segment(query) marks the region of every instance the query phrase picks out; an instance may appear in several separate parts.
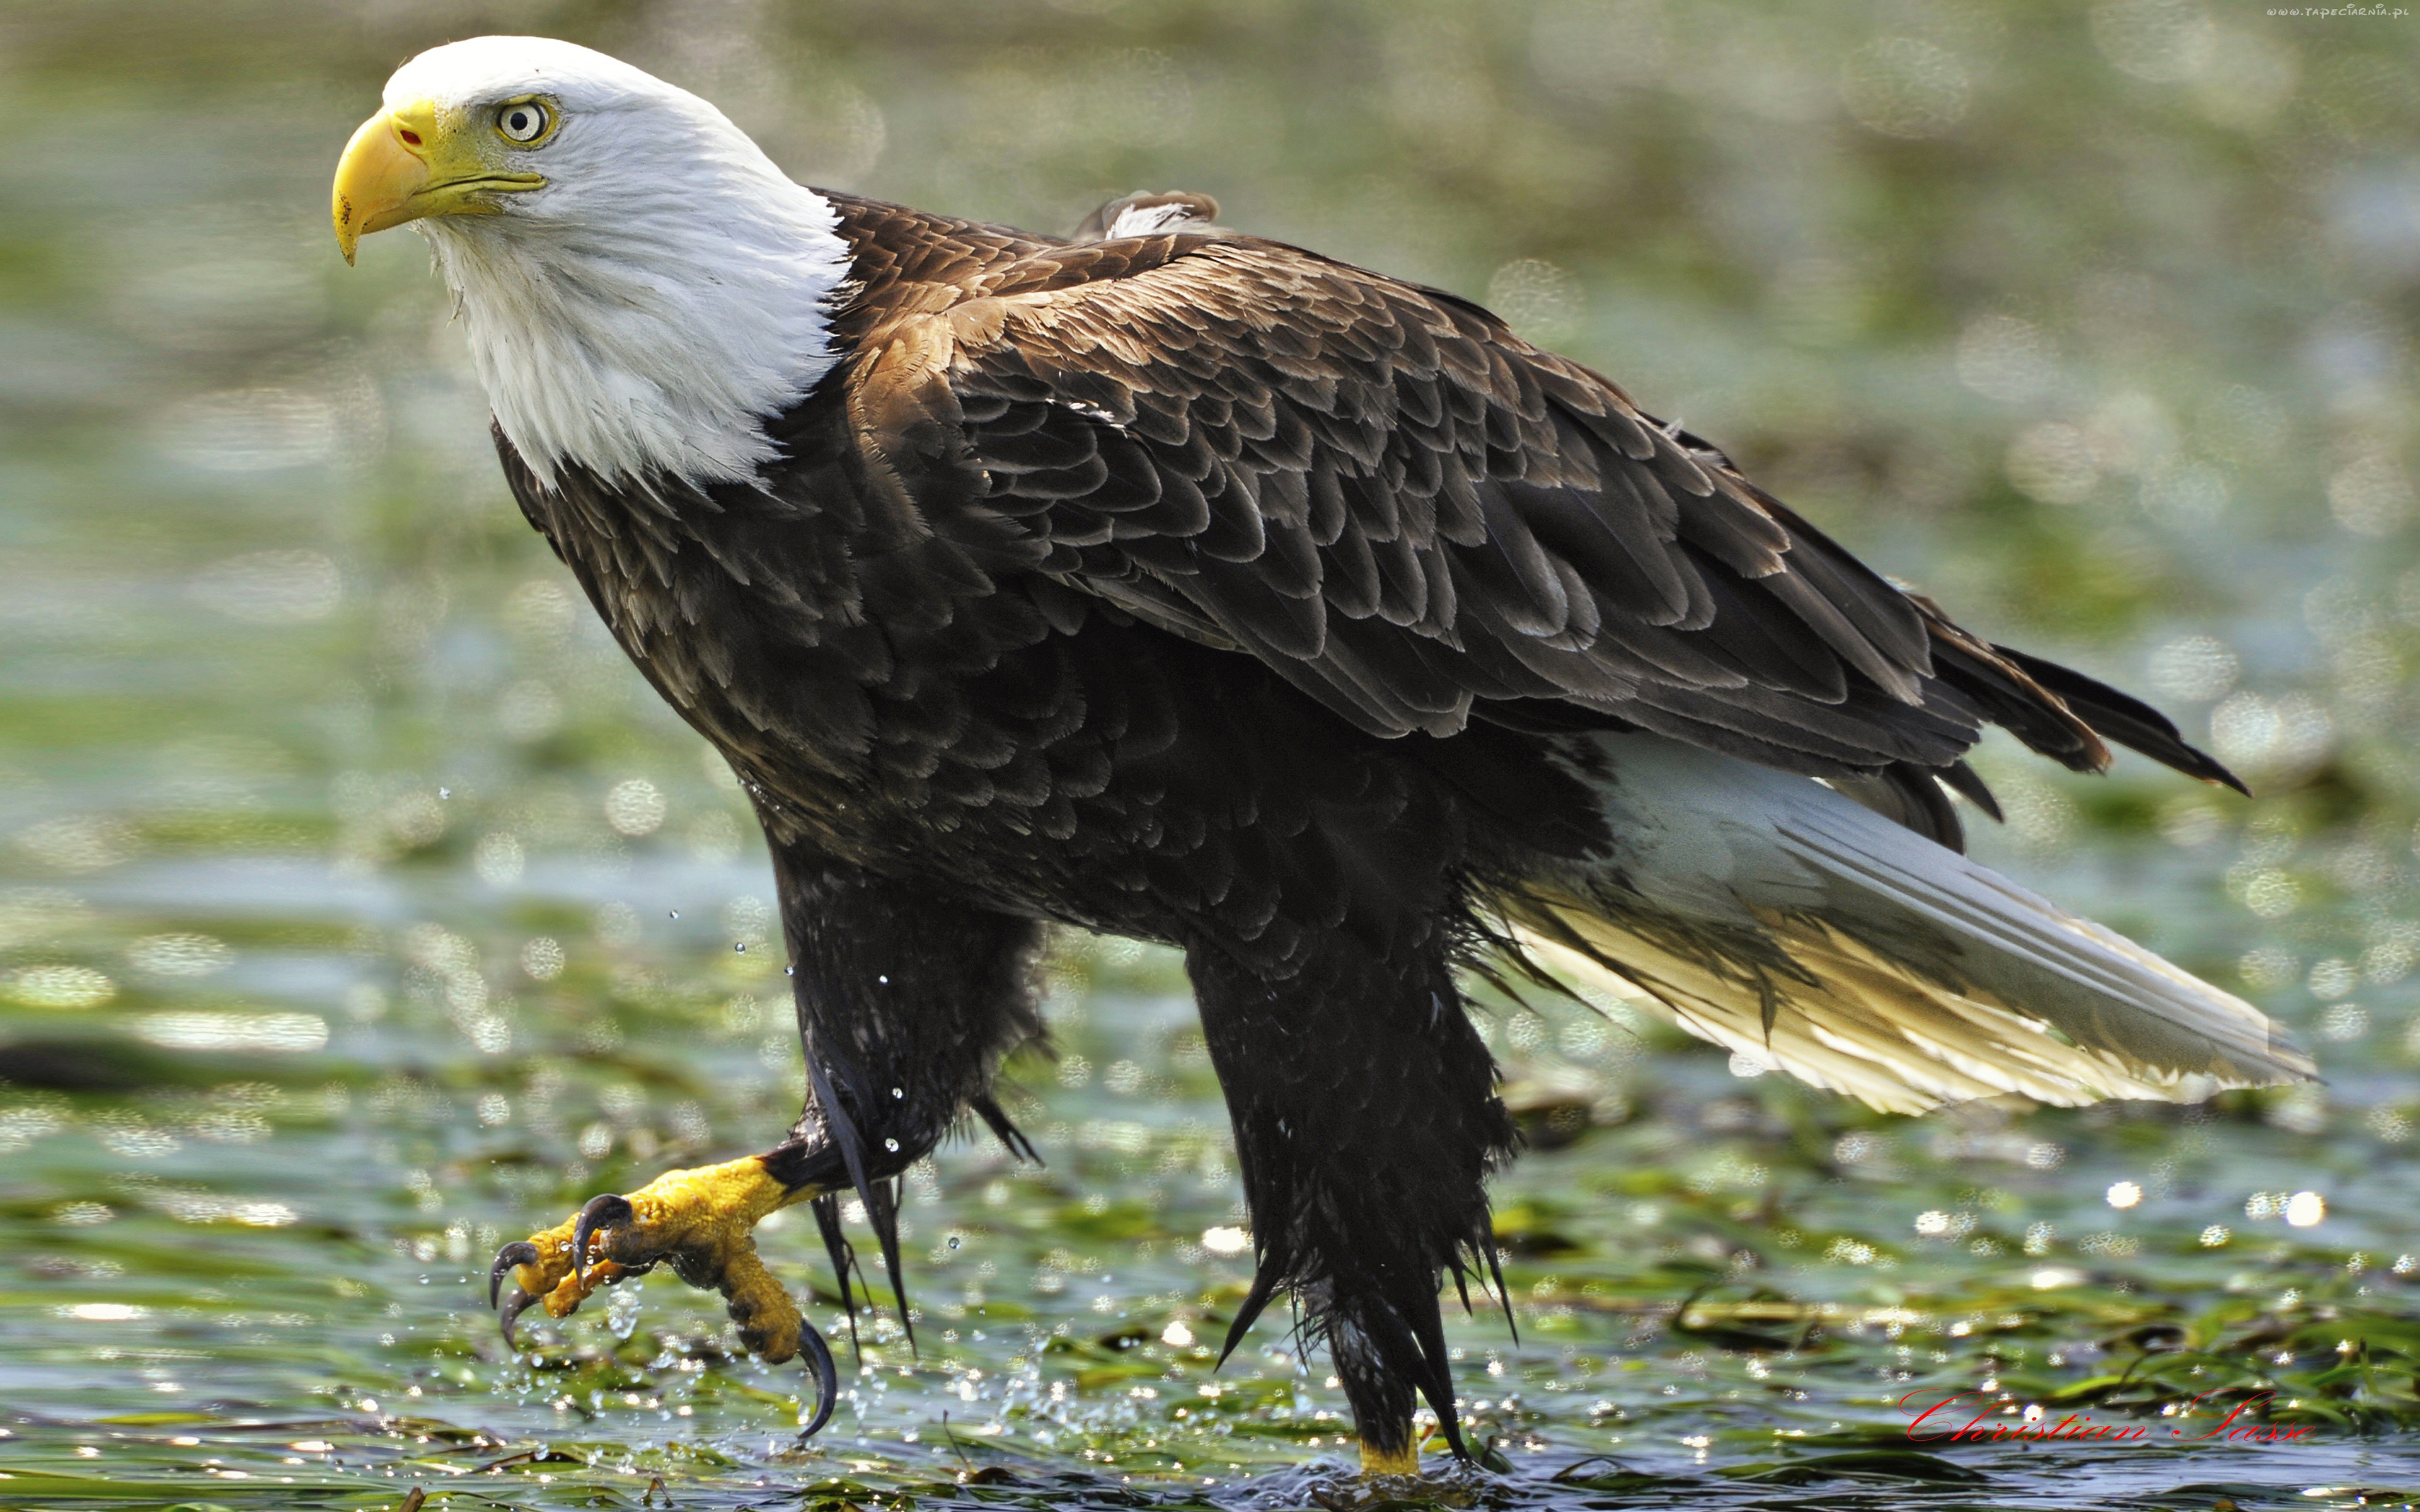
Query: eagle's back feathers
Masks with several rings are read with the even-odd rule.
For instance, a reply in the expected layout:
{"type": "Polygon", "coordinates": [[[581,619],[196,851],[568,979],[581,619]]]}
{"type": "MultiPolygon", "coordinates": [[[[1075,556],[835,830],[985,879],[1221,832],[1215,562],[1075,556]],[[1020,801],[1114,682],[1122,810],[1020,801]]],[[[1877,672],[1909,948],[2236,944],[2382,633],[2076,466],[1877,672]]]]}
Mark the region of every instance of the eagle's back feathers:
{"type": "MultiPolygon", "coordinates": [[[[2037,748],[2086,769],[2107,759],[2088,729],[1991,648],[1968,637],[1947,666],[1934,664],[1942,622],[1735,472],[1719,454],[1644,415],[1611,380],[1523,342],[1477,306],[1275,243],[1185,231],[1110,242],[1041,246],[953,268],[965,298],[942,309],[869,282],[853,319],[877,354],[857,375],[870,414],[947,418],[953,447],[924,460],[928,474],[957,470],[1028,536],[1036,570],[1196,640],[1249,650],[1332,710],[1373,733],[1450,735],[1503,700],[1549,700],[1768,764],[1818,775],[1949,766],[2000,713],[2037,748]]],[[[910,450],[876,422],[867,441],[891,456],[910,450]]]]}

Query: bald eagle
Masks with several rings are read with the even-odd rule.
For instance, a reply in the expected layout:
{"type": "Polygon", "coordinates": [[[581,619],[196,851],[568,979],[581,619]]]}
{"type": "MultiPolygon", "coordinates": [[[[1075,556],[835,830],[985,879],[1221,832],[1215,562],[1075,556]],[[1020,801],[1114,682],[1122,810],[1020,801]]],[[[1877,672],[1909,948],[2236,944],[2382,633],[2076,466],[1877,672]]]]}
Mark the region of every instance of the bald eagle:
{"type": "Polygon", "coordinates": [[[1890,1110],[2010,1092],[2050,1103],[2194,1096],[2311,1073],[2257,1010],[1964,858],[1952,793],[1993,810],[1964,756],[1989,723],[2073,771],[2103,769],[2114,741],[2202,780],[2236,784],[2152,708],[2076,672],[1985,640],[1869,569],[1699,440],[1466,300],[1221,227],[1201,195],[1136,196],[1065,240],[798,186],[708,102],[607,56],[556,40],[491,37],[436,48],[400,69],[342,156],[332,206],[339,243],[411,222],[456,296],[510,488],[644,677],[737,771],[769,841],[811,1090],[796,1126],[763,1154],[668,1175],[503,1250],[490,1283],[561,1318],[600,1286],[660,1264],[724,1293],[750,1346],[777,1361],[806,1351],[831,1411],[830,1351],[754,1254],[752,1226],[783,1205],[810,1202],[847,1292],[838,1196],[861,1197],[896,1288],[899,1178],[970,1114],[1023,1149],[991,1090],[1002,1057],[1043,1035],[1028,980],[1047,923],[1158,942],[1182,950],[1231,1114],[1257,1267],[1226,1347],[1283,1290],[1331,1351],[1371,1472],[1416,1471],[1418,1397],[1462,1454],[1438,1292],[1493,1266],[1487,1180],[1516,1142],[1461,984],[1470,969],[1557,982],[1604,978],[1733,1052],[1890,1110]]]}

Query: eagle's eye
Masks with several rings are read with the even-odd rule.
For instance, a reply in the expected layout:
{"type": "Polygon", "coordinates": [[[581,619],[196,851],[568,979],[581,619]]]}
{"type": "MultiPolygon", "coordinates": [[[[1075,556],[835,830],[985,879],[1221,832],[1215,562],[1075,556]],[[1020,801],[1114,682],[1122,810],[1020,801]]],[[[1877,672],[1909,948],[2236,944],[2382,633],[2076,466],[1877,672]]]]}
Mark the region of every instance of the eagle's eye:
{"type": "Polygon", "coordinates": [[[553,114],[545,103],[535,100],[507,102],[499,108],[496,116],[496,130],[507,140],[519,145],[529,145],[546,136],[553,127],[553,114]]]}

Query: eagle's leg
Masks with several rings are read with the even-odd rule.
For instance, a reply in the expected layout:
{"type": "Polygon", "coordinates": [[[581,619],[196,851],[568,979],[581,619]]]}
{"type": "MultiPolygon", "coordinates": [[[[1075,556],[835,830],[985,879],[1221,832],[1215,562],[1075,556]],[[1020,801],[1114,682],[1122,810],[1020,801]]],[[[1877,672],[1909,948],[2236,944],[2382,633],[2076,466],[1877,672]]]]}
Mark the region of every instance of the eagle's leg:
{"type": "MultiPolygon", "coordinates": [[[[886,1185],[923,1156],[985,1091],[1001,1057],[1041,1030],[1029,979],[1040,931],[1033,921],[986,912],[776,842],[772,850],[811,1087],[805,1107],[787,1137],[764,1154],[664,1175],[631,1194],[599,1196],[558,1227],[504,1247],[490,1280],[497,1289],[509,1273],[516,1287],[504,1321],[537,1301],[556,1319],[571,1314],[597,1287],[667,1262],[688,1283],[722,1290],[746,1347],[777,1363],[816,1344],[792,1301],[756,1256],[752,1229],[777,1209],[853,1186],[869,1195],[869,1212],[891,1214],[886,1185]]],[[[896,1246],[885,1231],[886,1260],[896,1246]]]]}
{"type": "Polygon", "coordinates": [[[1442,1333],[1439,1295],[1444,1271],[1487,1264],[1493,1243],[1483,1178],[1512,1149],[1513,1128],[1494,1089],[1493,1059],[1466,1017],[1439,938],[1419,938],[1386,950],[1339,933],[1301,971],[1276,980],[1213,947],[1195,948],[1188,959],[1209,1048],[1228,1100],[1258,1254],[1254,1287],[1226,1342],[1230,1350],[1277,1289],[1292,1288],[1311,1334],[1325,1340],[1355,1418],[1366,1473],[1417,1473],[1416,1399],[1425,1396],[1455,1454],[1465,1456],[1442,1333]]]}

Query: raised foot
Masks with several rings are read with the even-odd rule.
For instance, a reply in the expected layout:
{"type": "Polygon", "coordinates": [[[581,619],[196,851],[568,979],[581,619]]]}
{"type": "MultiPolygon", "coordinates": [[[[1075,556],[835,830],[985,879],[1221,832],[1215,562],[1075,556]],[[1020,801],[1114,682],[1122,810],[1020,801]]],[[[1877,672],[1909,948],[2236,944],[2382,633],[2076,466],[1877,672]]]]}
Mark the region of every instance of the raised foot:
{"type": "Polygon", "coordinates": [[[518,1316],[537,1303],[554,1319],[569,1316],[596,1289],[667,1263],[688,1284],[720,1290],[748,1349],[773,1364],[805,1353],[817,1386],[817,1406],[801,1437],[818,1432],[832,1413],[838,1377],[827,1344],[758,1257],[751,1230],[779,1208],[816,1196],[813,1188],[788,1188],[768,1173],[760,1157],[752,1156],[720,1165],[669,1172],[629,1195],[600,1195],[558,1227],[503,1247],[491,1268],[490,1295],[509,1344],[518,1316]],[[499,1296],[507,1272],[515,1282],[509,1295],[499,1296]]]}

